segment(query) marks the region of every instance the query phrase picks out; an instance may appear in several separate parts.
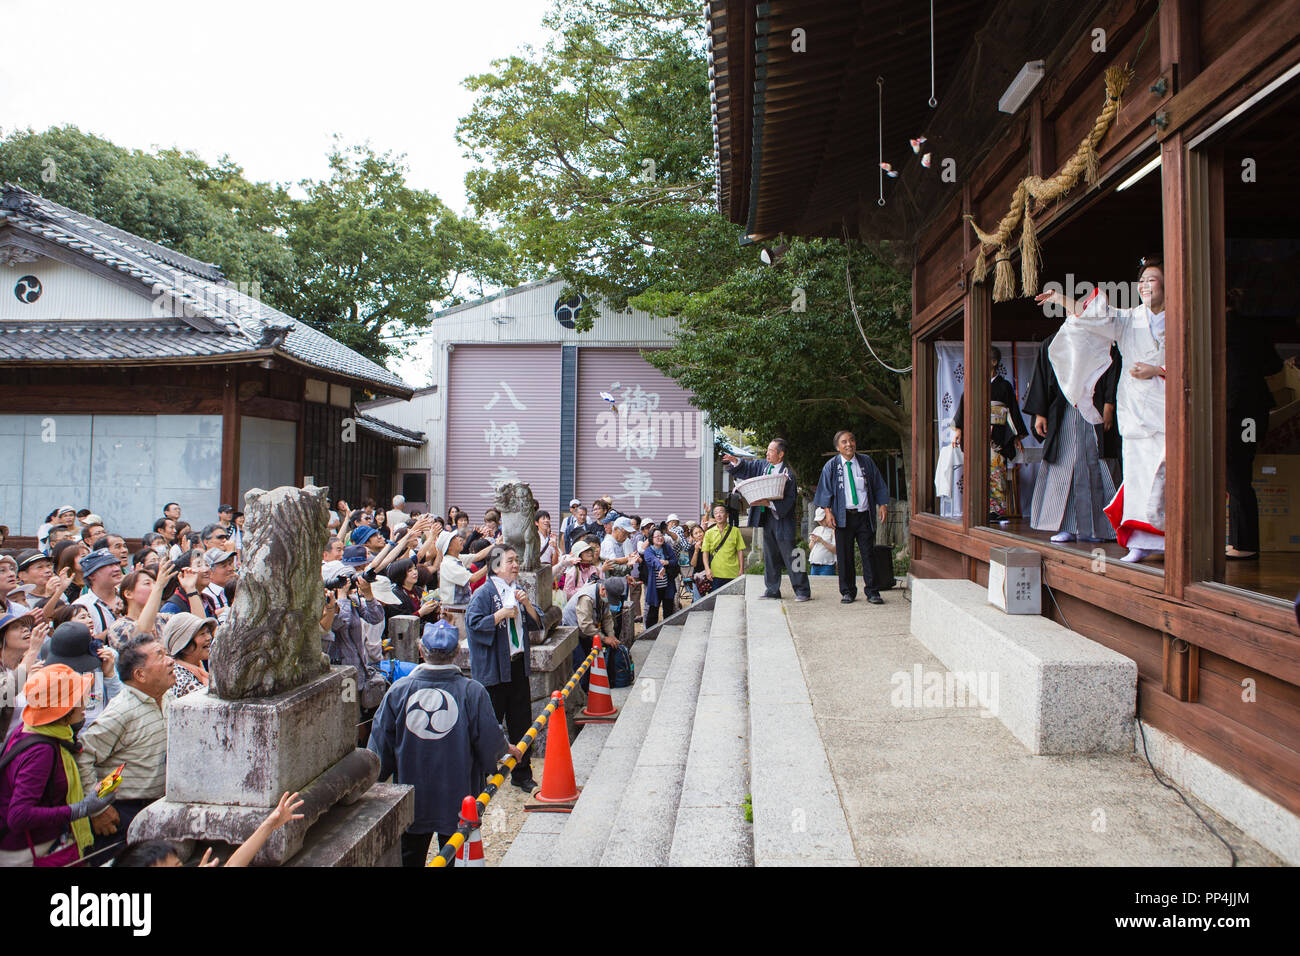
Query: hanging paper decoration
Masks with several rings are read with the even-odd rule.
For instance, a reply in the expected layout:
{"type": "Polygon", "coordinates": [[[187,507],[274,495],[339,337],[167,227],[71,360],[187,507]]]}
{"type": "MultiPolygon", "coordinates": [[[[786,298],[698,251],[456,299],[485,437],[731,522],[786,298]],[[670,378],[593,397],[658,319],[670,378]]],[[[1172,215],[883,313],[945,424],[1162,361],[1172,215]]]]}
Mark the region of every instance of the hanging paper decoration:
{"type": "Polygon", "coordinates": [[[977,225],[971,215],[966,215],[979,241],[979,250],[973,273],[975,283],[983,283],[987,275],[986,249],[996,249],[993,300],[998,303],[1015,298],[1015,275],[1010,260],[1010,246],[1015,229],[1020,228],[1021,294],[1029,297],[1038,293],[1038,271],[1041,255],[1031,214],[1031,202],[1037,202],[1037,212],[1066,194],[1082,176],[1089,185],[1096,183],[1098,171],[1097,147],[1114,121],[1120,107],[1120,98],[1135,73],[1128,67],[1111,66],[1105,72],[1105,103],[1092,128],[1082,141],[1074,154],[1053,178],[1045,180],[1037,176],[1028,176],[1021,180],[1013,194],[1009,209],[995,230],[986,232],[977,225]]]}
{"type": "Polygon", "coordinates": [[[921,159],[921,163],[924,168],[930,168],[931,164],[932,154],[927,152],[923,155],[921,159]]]}
{"type": "MultiPolygon", "coordinates": [[[[878,158],[880,169],[878,174],[879,182],[879,191],[878,206],[883,207],[886,203],[883,193],[883,183],[884,175],[890,164],[883,162],[883,92],[884,78],[881,74],[877,77],[878,95],[878,158]]],[[[891,173],[891,178],[896,178],[896,174],[891,173]]]]}
{"type": "Polygon", "coordinates": [[[890,163],[886,162],[881,162],[879,166],[886,174],[892,178],[898,178],[899,172],[893,169],[890,163]]]}
{"type": "Polygon", "coordinates": [[[910,144],[914,154],[919,154],[921,145],[927,141],[925,136],[921,136],[910,140],[910,144]]]}

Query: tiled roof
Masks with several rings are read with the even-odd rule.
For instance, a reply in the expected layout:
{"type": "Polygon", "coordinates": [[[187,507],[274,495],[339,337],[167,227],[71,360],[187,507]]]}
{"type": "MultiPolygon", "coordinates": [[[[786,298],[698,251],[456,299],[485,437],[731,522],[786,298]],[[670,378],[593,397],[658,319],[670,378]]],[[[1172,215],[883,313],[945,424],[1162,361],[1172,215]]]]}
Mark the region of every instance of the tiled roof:
{"type": "Polygon", "coordinates": [[[93,259],[143,283],[152,295],[167,294],[176,305],[174,322],[116,322],[0,323],[0,361],[100,361],[123,357],[163,358],[247,353],[272,347],[300,363],[352,378],[380,393],[407,396],[413,390],[397,376],[323,333],[228,284],[218,268],[116,228],[6,182],[0,202],[0,223],[41,238],[93,259]],[[288,331],[277,343],[276,328],[288,331]]]}
{"type": "Polygon", "coordinates": [[[162,320],[155,323],[104,320],[80,322],[45,322],[11,321],[0,322],[0,362],[83,362],[110,359],[154,359],[235,354],[248,351],[247,341],[241,336],[201,332],[182,322],[162,320]]]}
{"type": "Polygon", "coordinates": [[[425,433],[403,428],[358,412],[356,416],[357,424],[364,430],[381,438],[400,444],[416,447],[424,445],[426,441],[425,433]]]}

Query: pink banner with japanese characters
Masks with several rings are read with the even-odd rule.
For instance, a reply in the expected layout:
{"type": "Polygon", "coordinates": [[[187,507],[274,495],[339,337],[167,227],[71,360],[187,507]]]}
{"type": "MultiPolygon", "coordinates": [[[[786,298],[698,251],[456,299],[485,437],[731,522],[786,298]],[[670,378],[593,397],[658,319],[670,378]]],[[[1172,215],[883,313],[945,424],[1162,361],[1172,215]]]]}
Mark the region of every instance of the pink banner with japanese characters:
{"type": "Polygon", "coordinates": [[[712,461],[713,439],[699,410],[690,404],[690,393],[645,361],[638,349],[584,347],[579,350],[578,380],[576,496],[586,504],[603,495],[612,495],[617,511],[658,520],[676,512],[682,520],[699,518],[701,506],[701,455],[712,461]]]}
{"type": "Polygon", "coordinates": [[[476,524],[495,499],[495,487],[505,482],[520,480],[529,483],[540,506],[557,516],[567,510],[559,507],[561,380],[561,349],[559,345],[517,346],[495,345],[457,345],[449,357],[445,503],[465,509],[476,524]]]}

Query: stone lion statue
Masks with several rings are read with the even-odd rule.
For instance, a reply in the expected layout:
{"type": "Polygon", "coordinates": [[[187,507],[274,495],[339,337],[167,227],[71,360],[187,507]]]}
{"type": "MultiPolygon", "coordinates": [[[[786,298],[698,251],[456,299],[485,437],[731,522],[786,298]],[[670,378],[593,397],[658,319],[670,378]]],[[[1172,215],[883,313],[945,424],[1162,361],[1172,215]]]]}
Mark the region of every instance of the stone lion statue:
{"type": "Polygon", "coordinates": [[[286,486],[269,491],[254,488],[245,495],[246,522],[240,583],[227,620],[216,631],[210,658],[211,695],[228,700],[273,696],[309,682],[329,669],[329,657],[322,652],[320,621],[324,602],[320,560],[327,538],[327,488],[286,486]]]}
{"type": "Polygon", "coordinates": [[[537,503],[529,485],[523,482],[509,482],[499,486],[496,493],[495,506],[501,515],[502,540],[519,554],[521,571],[536,571],[540,565],[541,546],[536,526],[537,503]]]}

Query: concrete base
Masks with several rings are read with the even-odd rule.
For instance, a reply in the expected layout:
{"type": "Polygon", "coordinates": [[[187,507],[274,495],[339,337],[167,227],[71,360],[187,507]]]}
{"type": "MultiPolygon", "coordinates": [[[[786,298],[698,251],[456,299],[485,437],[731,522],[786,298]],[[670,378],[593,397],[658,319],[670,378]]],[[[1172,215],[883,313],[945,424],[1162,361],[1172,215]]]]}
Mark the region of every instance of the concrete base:
{"type": "Polygon", "coordinates": [[[556,629],[545,643],[531,646],[530,699],[535,701],[548,699],[554,691],[561,690],[572,674],[572,654],[578,643],[577,629],[573,627],[562,627],[556,629]]]}
{"type": "Polygon", "coordinates": [[[393,659],[404,662],[420,662],[419,641],[423,628],[422,619],[415,615],[398,615],[389,619],[387,626],[387,637],[393,648],[393,659]]]}
{"type": "Polygon", "coordinates": [[[1161,773],[1202,801],[1290,865],[1300,865],[1300,818],[1225,770],[1188,748],[1175,738],[1143,722],[1141,735],[1135,740],[1135,749],[1139,757],[1143,756],[1143,735],[1146,743],[1145,751],[1151,762],[1161,773]]]}
{"type": "Polygon", "coordinates": [[[554,578],[552,566],[541,566],[537,571],[520,571],[516,584],[528,594],[529,599],[540,614],[544,614],[547,610],[553,606],[554,578]]]}
{"type": "Polygon", "coordinates": [[[401,865],[400,838],[414,818],[414,788],[406,785],[392,784],[374,784],[354,805],[332,809],[313,827],[301,850],[284,865],[294,867],[397,867],[401,865]]]}
{"type": "Polygon", "coordinates": [[[1032,754],[1056,754],[1132,751],[1136,703],[1137,663],[1044,617],[1009,615],[988,604],[986,590],[967,580],[913,579],[910,633],[948,668],[949,674],[924,675],[923,687],[913,687],[913,676],[897,689],[918,698],[933,691],[943,698],[952,683],[964,699],[974,697],[983,708],[997,717],[1032,754]]]}
{"type": "MultiPolygon", "coordinates": [[[[367,750],[355,750],[300,790],[303,819],[292,821],[273,832],[254,860],[257,865],[279,865],[295,855],[308,842],[309,832],[317,821],[333,812],[334,808],[358,802],[376,782],[380,767],[378,756],[367,750]]],[[[177,801],[165,796],[146,807],[132,822],[128,835],[132,842],[154,839],[183,840],[213,840],[235,845],[246,842],[275,805],[256,807],[177,801]]]]}
{"type": "Polygon", "coordinates": [[[168,705],[168,727],[166,797],[171,803],[239,806],[265,809],[274,807],[282,794],[301,790],[355,749],[359,710],[354,668],[334,666],[331,671],[296,689],[271,698],[228,701],[203,693],[190,694],[168,705]]]}

